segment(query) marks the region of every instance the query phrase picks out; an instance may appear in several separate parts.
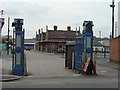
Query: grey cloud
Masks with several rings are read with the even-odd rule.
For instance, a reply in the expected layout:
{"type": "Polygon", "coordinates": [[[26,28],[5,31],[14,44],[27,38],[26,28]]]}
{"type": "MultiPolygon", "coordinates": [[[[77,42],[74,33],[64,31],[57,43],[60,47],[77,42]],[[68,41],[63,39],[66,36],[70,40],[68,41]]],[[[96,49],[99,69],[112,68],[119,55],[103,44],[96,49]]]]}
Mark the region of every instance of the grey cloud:
{"type": "Polygon", "coordinates": [[[77,26],[77,27],[82,25],[82,21],[77,22],[73,23],[70,25],[76,26],[77,26]]]}
{"type": "Polygon", "coordinates": [[[5,9],[6,14],[14,16],[17,15],[21,15],[25,16],[23,15],[27,16],[27,17],[32,15],[33,16],[40,15],[48,13],[48,12],[50,9],[50,7],[44,5],[44,6],[39,3],[25,2],[10,2],[6,4],[2,7],[5,9]]]}
{"type": "Polygon", "coordinates": [[[26,6],[23,7],[24,11],[22,12],[28,15],[28,16],[31,15],[35,16],[38,15],[47,14],[50,9],[50,7],[44,5],[44,6],[39,3],[40,4],[34,3],[27,3],[26,6]]]}

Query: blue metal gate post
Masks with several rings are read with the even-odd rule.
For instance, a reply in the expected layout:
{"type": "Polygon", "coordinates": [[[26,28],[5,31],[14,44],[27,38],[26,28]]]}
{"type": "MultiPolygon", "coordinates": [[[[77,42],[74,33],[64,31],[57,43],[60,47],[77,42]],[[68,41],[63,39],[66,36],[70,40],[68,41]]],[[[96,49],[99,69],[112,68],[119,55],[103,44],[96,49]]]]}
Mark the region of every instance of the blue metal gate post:
{"type": "Polygon", "coordinates": [[[93,56],[93,30],[92,32],[93,22],[91,21],[84,21],[83,26],[83,34],[82,32],[83,40],[84,54],[84,64],[89,56],[90,57],[92,58],[93,56]]]}
{"type": "Polygon", "coordinates": [[[24,73],[24,30],[22,30],[23,20],[24,19],[14,19],[14,22],[12,24],[13,27],[15,27],[15,31],[13,31],[13,52],[12,50],[13,54],[13,59],[12,57],[13,61],[12,59],[13,63],[12,61],[13,65],[12,63],[13,66],[12,67],[13,71],[12,69],[14,75],[23,75],[24,73]],[[15,34],[15,43],[14,40],[14,32],[15,34]],[[15,52],[14,49],[14,45],[15,47],[15,52]]]}
{"type": "Polygon", "coordinates": [[[82,35],[79,35],[81,34],[76,32],[76,36],[75,45],[75,70],[81,72],[82,70],[82,56],[83,48],[82,45],[83,47],[82,42],[82,35]]]}

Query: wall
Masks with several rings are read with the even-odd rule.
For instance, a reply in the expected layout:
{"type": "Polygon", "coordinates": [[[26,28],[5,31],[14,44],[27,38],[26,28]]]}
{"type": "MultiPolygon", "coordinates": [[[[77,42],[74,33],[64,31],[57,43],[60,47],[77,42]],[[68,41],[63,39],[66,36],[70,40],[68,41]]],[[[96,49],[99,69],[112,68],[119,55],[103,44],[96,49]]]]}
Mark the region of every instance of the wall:
{"type": "Polygon", "coordinates": [[[118,56],[119,60],[118,60],[120,63],[120,37],[119,35],[118,44],[118,56]]]}
{"type": "MultiPolygon", "coordinates": [[[[65,55],[66,53],[65,58],[65,67],[68,67],[68,69],[72,69],[72,53],[74,52],[75,54],[75,46],[73,45],[66,45],[66,51],[65,55]]],[[[74,58],[75,60],[75,57],[74,58]]]]}
{"type": "MultiPolygon", "coordinates": [[[[65,42],[59,42],[61,43],[57,42],[41,42],[40,45],[40,51],[44,51],[49,53],[53,53],[58,51],[59,45],[62,45],[62,47],[65,51],[65,42]]],[[[36,46],[36,51],[39,51],[39,43],[37,41],[36,46]]]]}
{"type": "Polygon", "coordinates": [[[35,45],[35,50],[38,51],[39,51],[39,43],[37,41],[35,45]]]}
{"type": "Polygon", "coordinates": [[[116,62],[120,61],[120,37],[115,39],[114,38],[111,42],[110,40],[110,61],[118,61],[116,62]]]}
{"type": "Polygon", "coordinates": [[[29,49],[34,50],[34,45],[24,45],[24,48],[31,48],[29,49]]]}

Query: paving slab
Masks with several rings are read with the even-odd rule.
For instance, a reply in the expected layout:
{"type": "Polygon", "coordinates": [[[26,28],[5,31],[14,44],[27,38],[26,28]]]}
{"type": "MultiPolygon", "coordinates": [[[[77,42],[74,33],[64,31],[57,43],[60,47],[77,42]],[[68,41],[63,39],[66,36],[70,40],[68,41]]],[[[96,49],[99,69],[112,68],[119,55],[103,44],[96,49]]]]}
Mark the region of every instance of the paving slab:
{"type": "Polygon", "coordinates": [[[64,66],[65,58],[64,59],[63,55],[57,55],[53,53],[38,52],[34,51],[27,51],[25,52],[26,54],[27,67],[28,73],[30,73],[32,75],[41,77],[54,76],[68,76],[76,74],[71,70],[65,69],[65,64],[64,66]]]}

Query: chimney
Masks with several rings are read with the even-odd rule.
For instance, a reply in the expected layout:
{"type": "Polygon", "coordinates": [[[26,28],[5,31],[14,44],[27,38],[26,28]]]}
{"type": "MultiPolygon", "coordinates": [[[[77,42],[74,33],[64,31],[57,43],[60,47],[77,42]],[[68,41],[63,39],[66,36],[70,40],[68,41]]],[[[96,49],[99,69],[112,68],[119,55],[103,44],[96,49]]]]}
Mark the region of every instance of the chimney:
{"type": "Polygon", "coordinates": [[[48,26],[46,26],[46,33],[48,30],[48,26]]]}
{"type": "Polygon", "coordinates": [[[68,26],[67,29],[67,31],[71,31],[71,26],[68,26]]]}
{"type": "Polygon", "coordinates": [[[40,38],[41,33],[40,35],[40,28],[38,31],[39,35],[38,33],[38,38],[39,42],[40,40],[41,36],[40,38]]]}
{"type": "Polygon", "coordinates": [[[79,28],[79,32],[81,35],[80,26],[79,28]]]}
{"type": "Polygon", "coordinates": [[[41,41],[43,41],[43,28],[41,28],[41,41]]]}
{"type": "Polygon", "coordinates": [[[48,26],[46,26],[46,40],[48,40],[48,26]]]}
{"type": "Polygon", "coordinates": [[[55,24],[53,28],[54,28],[54,31],[57,31],[57,26],[55,24]]]}
{"type": "Polygon", "coordinates": [[[36,32],[36,41],[38,41],[37,30],[36,32]]]}

